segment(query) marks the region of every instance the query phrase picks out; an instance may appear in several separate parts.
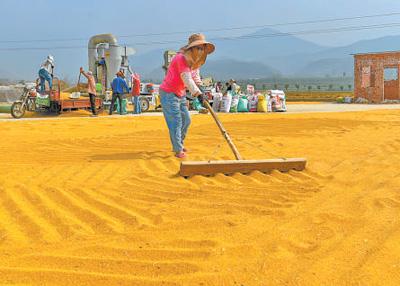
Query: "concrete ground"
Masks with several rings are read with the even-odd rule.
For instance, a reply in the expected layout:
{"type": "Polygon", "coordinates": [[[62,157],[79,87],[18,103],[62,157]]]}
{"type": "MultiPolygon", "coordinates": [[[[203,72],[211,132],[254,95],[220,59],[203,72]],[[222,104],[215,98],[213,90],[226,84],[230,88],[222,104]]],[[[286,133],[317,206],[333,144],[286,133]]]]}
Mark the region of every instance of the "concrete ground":
{"type": "MultiPolygon", "coordinates": [[[[326,103],[316,103],[294,104],[288,103],[287,110],[286,114],[297,113],[307,113],[330,112],[349,112],[356,111],[379,110],[387,110],[400,109],[400,104],[348,104],[326,103]]],[[[19,119],[14,119],[10,114],[6,113],[0,113],[0,121],[20,120],[49,120],[58,119],[77,118],[73,116],[61,117],[51,116],[51,115],[39,117],[31,117],[19,119]]],[[[134,115],[130,114],[122,116],[162,116],[162,112],[149,112],[139,115],[134,115]]],[[[116,114],[109,118],[118,118],[121,116],[116,114]]],[[[194,111],[190,111],[191,114],[197,114],[198,112],[194,111]]],[[[78,117],[82,117],[82,113],[76,116],[78,117]]],[[[88,117],[90,114],[88,111],[88,117]]]]}

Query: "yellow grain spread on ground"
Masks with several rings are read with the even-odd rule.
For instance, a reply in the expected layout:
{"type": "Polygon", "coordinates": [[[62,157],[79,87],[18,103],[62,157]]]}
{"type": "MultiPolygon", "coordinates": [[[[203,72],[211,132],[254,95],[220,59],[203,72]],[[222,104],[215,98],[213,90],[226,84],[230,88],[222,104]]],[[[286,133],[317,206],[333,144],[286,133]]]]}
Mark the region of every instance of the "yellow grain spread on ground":
{"type": "MultiPolygon", "coordinates": [[[[0,284],[47,285],[350,285],[400,285],[400,170],[400,110],[363,112],[296,114],[256,114],[220,115],[245,158],[254,159],[281,157],[307,157],[307,171],[264,174],[256,171],[248,175],[182,178],[177,175],[179,161],[172,156],[163,117],[132,117],[66,118],[47,120],[0,122],[0,149],[1,153],[0,180],[0,284]]],[[[209,114],[192,116],[193,122],[186,144],[192,160],[233,159],[209,114]]]]}

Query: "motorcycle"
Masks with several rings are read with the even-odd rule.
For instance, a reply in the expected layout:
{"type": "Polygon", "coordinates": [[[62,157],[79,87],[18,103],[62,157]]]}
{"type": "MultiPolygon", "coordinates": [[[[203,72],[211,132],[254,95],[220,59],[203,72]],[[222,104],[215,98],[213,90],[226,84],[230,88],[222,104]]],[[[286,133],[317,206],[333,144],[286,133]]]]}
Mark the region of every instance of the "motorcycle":
{"type": "Polygon", "coordinates": [[[23,92],[19,99],[12,104],[11,109],[11,114],[14,118],[18,119],[23,117],[26,111],[35,111],[36,109],[36,105],[35,100],[36,102],[37,93],[35,84],[26,84],[24,88],[23,92]]]}

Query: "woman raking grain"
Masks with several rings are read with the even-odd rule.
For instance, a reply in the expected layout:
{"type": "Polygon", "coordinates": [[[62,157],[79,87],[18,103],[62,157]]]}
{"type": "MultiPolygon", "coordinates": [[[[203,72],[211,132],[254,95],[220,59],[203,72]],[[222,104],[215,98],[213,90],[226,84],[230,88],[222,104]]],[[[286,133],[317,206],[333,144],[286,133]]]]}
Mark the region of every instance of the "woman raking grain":
{"type": "Polygon", "coordinates": [[[214,53],[215,47],[212,43],[206,41],[205,36],[201,34],[194,34],[189,37],[188,45],[182,47],[179,52],[172,60],[165,77],[160,87],[160,96],[163,113],[168,127],[171,143],[176,157],[181,158],[186,157],[187,150],[184,146],[184,141],[191,121],[186,101],[186,88],[190,91],[191,95],[198,98],[202,103],[202,93],[198,86],[201,82],[199,74],[199,69],[205,62],[208,54],[214,53]]]}

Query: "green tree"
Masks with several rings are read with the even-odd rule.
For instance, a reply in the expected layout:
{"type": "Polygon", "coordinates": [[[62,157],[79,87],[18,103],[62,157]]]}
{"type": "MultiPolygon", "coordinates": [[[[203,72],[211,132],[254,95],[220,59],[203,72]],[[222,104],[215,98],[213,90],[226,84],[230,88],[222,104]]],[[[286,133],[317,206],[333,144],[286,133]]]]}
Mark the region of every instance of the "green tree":
{"type": "Polygon", "coordinates": [[[342,84],[340,87],[341,91],[343,91],[344,90],[344,86],[342,84]]]}
{"type": "Polygon", "coordinates": [[[321,88],[320,84],[319,86],[318,84],[317,89],[320,90],[321,88]]]}
{"type": "Polygon", "coordinates": [[[278,84],[275,83],[274,85],[274,89],[277,90],[278,88],[278,84]]]}
{"type": "Polygon", "coordinates": [[[295,84],[295,86],[297,90],[298,92],[300,88],[300,85],[299,84],[295,84]]]}
{"type": "Polygon", "coordinates": [[[352,85],[350,83],[348,86],[349,91],[350,90],[352,89],[352,85]]]}
{"type": "Polygon", "coordinates": [[[312,90],[312,86],[310,84],[308,87],[308,91],[311,91],[312,90]]]}
{"type": "Polygon", "coordinates": [[[288,90],[289,86],[289,84],[285,84],[285,90],[288,90]]]}
{"type": "Polygon", "coordinates": [[[333,84],[329,84],[329,87],[328,85],[329,90],[333,90],[333,84]]]}

